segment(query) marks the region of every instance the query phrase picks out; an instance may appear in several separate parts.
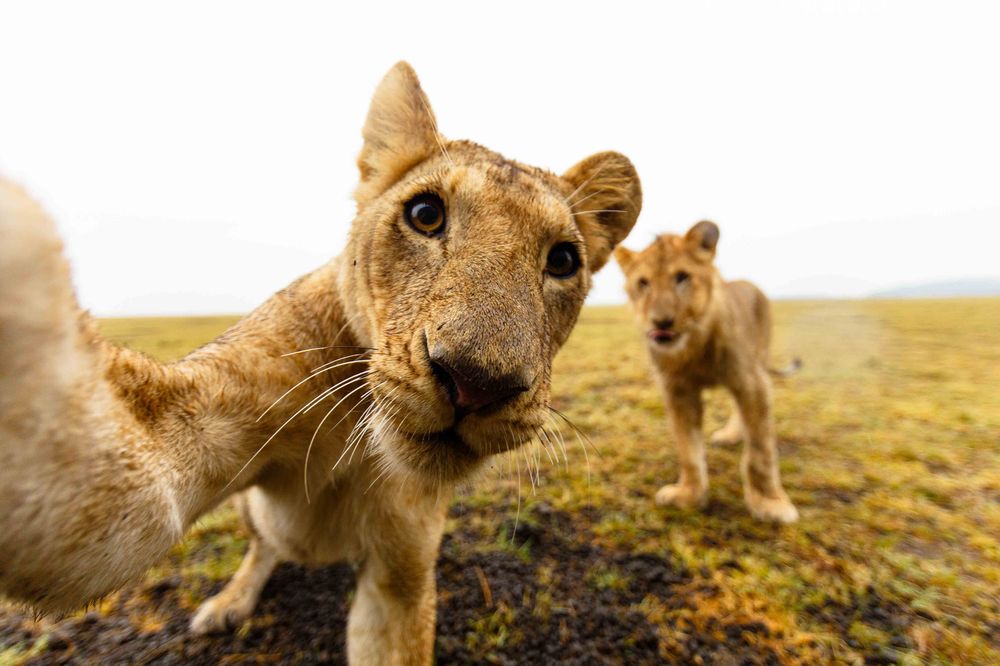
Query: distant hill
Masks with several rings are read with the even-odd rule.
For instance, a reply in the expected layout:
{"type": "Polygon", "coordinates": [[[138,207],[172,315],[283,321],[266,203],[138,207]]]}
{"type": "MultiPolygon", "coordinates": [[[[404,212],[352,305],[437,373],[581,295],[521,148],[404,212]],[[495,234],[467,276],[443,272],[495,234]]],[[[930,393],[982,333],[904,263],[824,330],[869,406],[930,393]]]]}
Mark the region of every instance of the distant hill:
{"type": "Polygon", "coordinates": [[[935,298],[981,296],[1000,296],[1000,277],[991,278],[965,279],[933,282],[904,286],[873,292],[869,297],[876,298],[935,298]]]}

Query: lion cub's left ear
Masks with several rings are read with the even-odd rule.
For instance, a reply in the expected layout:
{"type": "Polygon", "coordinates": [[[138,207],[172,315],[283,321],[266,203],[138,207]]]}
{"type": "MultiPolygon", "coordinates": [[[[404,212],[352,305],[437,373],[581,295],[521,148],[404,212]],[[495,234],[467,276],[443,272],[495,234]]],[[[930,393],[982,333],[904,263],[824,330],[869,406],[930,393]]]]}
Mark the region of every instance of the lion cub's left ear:
{"type": "Polygon", "coordinates": [[[628,158],[616,152],[603,152],[591,156],[571,168],[562,176],[571,188],[567,201],[586,243],[589,268],[593,272],[599,270],[607,261],[614,247],[625,238],[634,225],[641,210],[642,194],[640,182],[637,172],[628,158]]]}
{"type": "Polygon", "coordinates": [[[686,245],[693,256],[700,261],[708,263],[715,258],[716,247],[720,237],[719,227],[711,221],[703,220],[691,227],[685,236],[686,245]]]}
{"type": "Polygon", "coordinates": [[[635,260],[636,255],[637,253],[623,246],[617,246],[614,251],[614,256],[622,271],[627,274],[635,260]]]}
{"type": "Polygon", "coordinates": [[[364,143],[358,159],[360,182],[353,196],[361,209],[396,183],[409,169],[439,150],[436,120],[414,70],[408,63],[401,61],[388,71],[375,91],[362,132],[364,143]]]}

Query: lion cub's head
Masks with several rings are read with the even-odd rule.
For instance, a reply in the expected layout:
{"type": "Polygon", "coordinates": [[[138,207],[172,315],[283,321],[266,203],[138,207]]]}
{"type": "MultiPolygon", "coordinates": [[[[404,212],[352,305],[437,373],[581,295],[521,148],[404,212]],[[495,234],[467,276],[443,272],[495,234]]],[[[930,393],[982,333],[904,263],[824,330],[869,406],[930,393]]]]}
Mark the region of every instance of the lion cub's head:
{"type": "Polygon", "coordinates": [[[626,289],[640,327],[646,335],[651,350],[655,355],[665,357],[681,357],[691,346],[692,340],[699,340],[707,334],[706,325],[718,274],[713,263],[717,243],[720,235],[718,227],[708,220],[696,223],[684,236],[669,234],[658,236],[651,245],[638,253],[620,246],[613,252],[626,277],[626,289]]]}
{"type": "Polygon", "coordinates": [[[369,420],[379,452],[398,470],[416,472],[430,480],[454,480],[470,472],[485,457],[528,442],[547,421],[551,362],[573,327],[595,271],[605,264],[616,244],[629,233],[642,206],[639,179],[630,161],[619,153],[599,153],[579,163],[561,176],[513,161],[471,142],[445,140],[437,131],[434,115],[411,67],[400,62],[387,74],[375,93],[363,132],[364,144],[358,161],[362,178],[354,196],[359,208],[341,264],[340,283],[355,335],[372,348],[369,383],[373,390],[375,416],[369,420]]]}

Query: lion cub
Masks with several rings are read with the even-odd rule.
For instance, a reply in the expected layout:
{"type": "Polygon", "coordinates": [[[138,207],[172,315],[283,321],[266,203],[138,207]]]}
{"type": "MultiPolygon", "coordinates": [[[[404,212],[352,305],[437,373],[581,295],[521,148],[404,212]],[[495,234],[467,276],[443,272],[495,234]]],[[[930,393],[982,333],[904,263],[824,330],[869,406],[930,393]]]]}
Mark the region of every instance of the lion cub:
{"type": "Polygon", "coordinates": [[[720,384],[731,392],[738,407],[724,427],[710,438],[713,443],[747,441],[741,461],[745,500],[755,518],[784,522],[796,521],[799,514],[781,486],[772,410],[772,391],[768,361],[771,326],[770,304],[763,292],[747,281],[725,282],[713,263],[720,232],[714,222],[700,221],[683,236],[663,234],[641,253],[618,247],[614,253],[627,278],[627,291],[640,327],[646,336],[657,380],[662,387],[673,426],[680,464],[679,482],[661,487],[656,495],[656,504],[686,507],[704,506],[707,498],[708,481],[702,427],[703,408],[702,390],[720,384]]]}
{"type": "Polygon", "coordinates": [[[570,334],[596,272],[632,227],[641,208],[641,184],[629,159],[615,152],[593,154],[560,175],[512,160],[474,143],[441,137],[429,102],[409,64],[399,62],[377,86],[362,133],[356,216],[342,254],[283,289],[215,341],[167,365],[108,342],[77,304],[54,225],[37,202],[0,177],[0,593],[50,611],[72,609],[134,581],[166,554],[194,520],[234,493],[251,535],[247,556],[227,586],[197,610],[190,626],[198,634],[235,628],[250,617],[268,577],[279,562],[352,562],[358,575],[347,626],[347,651],[350,664],[429,664],[433,662],[436,592],[435,566],[452,491],[496,455],[534,441],[549,420],[551,360],[570,334]]]}

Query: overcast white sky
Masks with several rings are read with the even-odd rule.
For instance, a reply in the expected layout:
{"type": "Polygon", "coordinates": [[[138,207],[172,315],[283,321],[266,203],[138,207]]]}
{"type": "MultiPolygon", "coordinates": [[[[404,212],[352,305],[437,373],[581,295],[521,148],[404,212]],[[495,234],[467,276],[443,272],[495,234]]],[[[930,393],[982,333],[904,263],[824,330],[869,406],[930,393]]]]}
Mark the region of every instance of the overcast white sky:
{"type": "MultiPolygon", "coordinates": [[[[916,2],[512,2],[489,3],[208,3],[0,2],[0,171],[25,183],[56,217],[67,244],[82,304],[99,314],[243,312],[341,250],[353,213],[354,162],[370,94],[385,71],[399,58],[414,64],[446,136],[471,139],[517,159],[560,172],[594,151],[616,149],[632,158],[644,182],[643,216],[625,245],[641,248],[658,232],[685,229],[698,218],[712,218],[722,227],[719,263],[726,276],[752,278],[776,297],[800,294],[863,295],[877,288],[929,280],[1000,275],[1000,3],[916,2]]],[[[613,265],[597,278],[591,302],[622,302],[620,273],[613,265]]]]}

